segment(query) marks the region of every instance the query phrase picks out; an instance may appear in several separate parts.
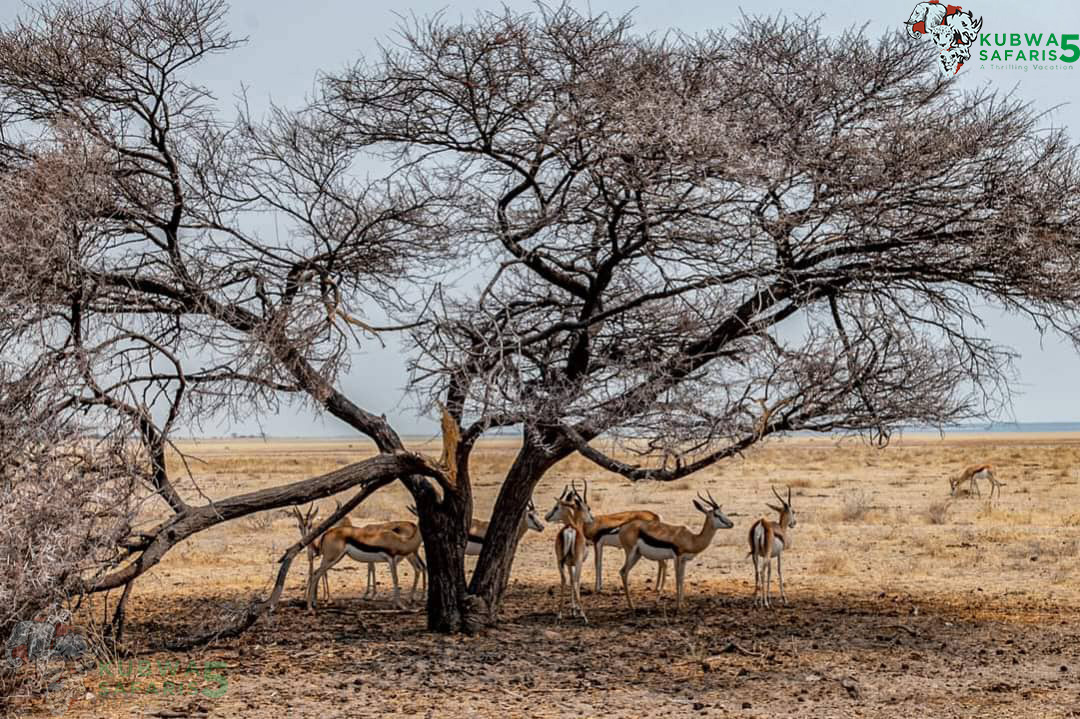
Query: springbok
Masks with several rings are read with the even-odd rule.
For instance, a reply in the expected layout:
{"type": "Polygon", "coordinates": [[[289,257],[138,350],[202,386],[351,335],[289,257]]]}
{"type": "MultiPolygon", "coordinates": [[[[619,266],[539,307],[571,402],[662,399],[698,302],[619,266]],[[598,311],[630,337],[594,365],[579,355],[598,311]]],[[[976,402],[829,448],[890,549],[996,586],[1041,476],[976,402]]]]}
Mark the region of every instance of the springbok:
{"type": "Polygon", "coordinates": [[[966,482],[969,484],[968,494],[981,496],[976,479],[987,479],[991,485],[990,499],[993,499],[995,490],[1000,494],[1000,488],[1006,484],[999,481],[995,477],[993,465],[989,464],[968,465],[959,475],[949,477],[951,495],[955,496],[960,487],[966,482]]]}
{"type": "Polygon", "coordinates": [[[702,529],[695,534],[685,526],[667,524],[660,521],[633,521],[623,526],[618,535],[620,543],[625,553],[625,562],[620,572],[626,597],[631,610],[635,610],[628,584],[629,574],[641,557],[659,562],[671,559],[675,560],[675,567],[677,591],[676,612],[680,611],[684,594],[685,569],[688,562],[706,549],[710,544],[718,528],[731,529],[734,525],[709,492],[707,499],[699,494],[697,499],[693,500],[694,507],[705,515],[702,529]]]}
{"type": "Polygon", "coordinates": [[[412,565],[415,573],[409,599],[413,599],[420,575],[426,568],[418,555],[421,539],[419,530],[413,522],[400,523],[412,526],[410,530],[400,531],[382,526],[348,527],[336,527],[329,530],[320,538],[320,548],[322,555],[322,562],[312,579],[308,592],[308,606],[315,607],[311,596],[321,577],[346,555],[358,562],[372,563],[385,562],[389,564],[393,583],[393,603],[396,608],[402,609],[397,571],[397,563],[403,559],[412,565]]]}
{"type": "MultiPolygon", "coordinates": [[[[601,593],[602,585],[602,564],[603,548],[607,546],[616,547],[620,546],[618,535],[621,528],[631,521],[658,521],[662,518],[657,513],[646,510],[631,510],[595,516],[593,521],[586,522],[583,527],[588,544],[594,545],[595,593],[601,593]]],[[[552,522],[565,521],[562,500],[567,500],[577,493],[567,485],[551,510],[545,517],[545,521],[552,522]]],[[[658,570],[656,588],[658,592],[662,591],[666,575],[666,561],[658,562],[658,570]]],[[[588,482],[585,480],[583,501],[587,502],[588,482]]]]}
{"type": "Polygon", "coordinates": [[[789,486],[786,500],[779,495],[773,487],[773,494],[781,503],[780,507],[770,504],[766,505],[779,513],[779,522],[772,522],[764,518],[757,520],[749,530],[750,555],[752,559],[755,573],[755,591],[754,598],[755,606],[770,607],[771,561],[772,557],[776,557],[781,599],[784,605],[787,605],[782,570],[782,551],[791,546],[792,538],[791,528],[796,527],[796,517],[791,505],[791,490],[789,486]]]}
{"type": "Polygon", "coordinates": [[[590,509],[582,496],[577,494],[576,488],[571,495],[558,498],[559,514],[564,522],[564,526],[557,534],[555,540],[555,555],[560,574],[561,585],[559,618],[561,618],[566,599],[567,569],[570,575],[571,595],[571,611],[576,616],[580,616],[587,624],[587,620],[581,603],[580,586],[582,568],[587,551],[587,540],[584,529],[585,523],[595,521],[590,509]]]}
{"type": "MultiPolygon", "coordinates": [[[[483,548],[490,523],[489,521],[473,519],[470,524],[468,531],[465,556],[478,556],[483,548]]],[[[531,499],[528,504],[527,512],[519,524],[516,541],[520,542],[526,531],[531,530],[542,533],[545,527],[531,499]]],[[[411,505],[407,508],[414,516],[418,515],[415,506],[411,505]]]]}
{"type": "MultiPolygon", "coordinates": [[[[384,529],[396,532],[406,539],[410,538],[417,528],[414,523],[407,521],[389,521],[364,525],[364,529],[384,529]]],[[[418,552],[405,558],[419,577],[422,584],[421,592],[425,593],[427,588],[426,567],[418,552]]],[[[375,561],[368,561],[367,566],[366,590],[362,596],[366,599],[373,598],[376,593],[376,583],[375,561]]],[[[309,552],[313,558],[321,555],[321,543],[325,533],[309,544],[309,552]]],[[[331,601],[328,582],[328,573],[323,573],[321,581],[327,601],[331,601]]],[[[353,526],[349,516],[345,514],[332,528],[353,526]]],[[[309,525],[314,524],[314,518],[318,513],[317,508],[312,516],[308,519],[309,525]]],[[[299,513],[294,507],[293,512],[298,516],[297,522],[301,522],[299,513]]],[[[337,506],[335,511],[341,508],[341,501],[335,500],[337,506]]],[[[307,529],[302,528],[301,533],[306,535],[307,529]]],[[[309,583],[312,575],[309,571],[309,583]]]]}

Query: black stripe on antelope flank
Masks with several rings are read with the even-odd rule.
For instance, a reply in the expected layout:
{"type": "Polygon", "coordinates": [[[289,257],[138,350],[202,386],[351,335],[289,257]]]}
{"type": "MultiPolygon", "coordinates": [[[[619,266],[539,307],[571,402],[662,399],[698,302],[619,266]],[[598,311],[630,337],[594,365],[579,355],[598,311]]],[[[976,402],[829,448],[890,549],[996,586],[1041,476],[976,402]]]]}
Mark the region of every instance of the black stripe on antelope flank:
{"type": "Polygon", "coordinates": [[[676,544],[662,540],[652,536],[643,531],[639,531],[639,538],[647,544],[655,548],[672,550],[677,555],[680,550],[676,544]]]}
{"type": "Polygon", "coordinates": [[[384,554],[389,552],[384,548],[364,543],[352,537],[347,537],[346,540],[348,545],[360,552],[376,554],[382,553],[384,554]]]}
{"type": "Polygon", "coordinates": [[[598,539],[605,537],[612,534],[617,534],[623,526],[621,525],[616,525],[598,531],[595,536],[598,539]]]}
{"type": "Polygon", "coordinates": [[[479,536],[470,533],[467,538],[469,542],[480,544],[484,544],[486,538],[479,536]]]}

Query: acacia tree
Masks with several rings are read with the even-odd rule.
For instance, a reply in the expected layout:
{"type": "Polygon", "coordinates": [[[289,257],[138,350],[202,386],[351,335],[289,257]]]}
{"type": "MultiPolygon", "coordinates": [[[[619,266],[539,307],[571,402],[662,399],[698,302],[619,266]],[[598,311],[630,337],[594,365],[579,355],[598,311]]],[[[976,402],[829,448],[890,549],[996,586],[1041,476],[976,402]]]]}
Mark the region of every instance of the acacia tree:
{"type": "MultiPolygon", "coordinates": [[[[456,490],[467,507],[469,452],[484,431],[514,425],[524,427],[524,443],[501,485],[487,542],[467,591],[494,614],[507,584],[519,521],[536,484],[552,464],[574,452],[632,480],[674,480],[731,456],[771,433],[798,430],[865,432],[882,444],[899,422],[941,425],[991,413],[1007,398],[1010,351],[980,336],[977,302],[990,301],[1076,338],[1080,300],[1079,194],[1076,152],[1062,131],[1040,127],[1040,117],[1020,101],[985,90],[965,93],[936,74],[925,50],[895,32],[875,41],[854,30],[830,39],[814,21],[746,18],[728,33],[636,35],[628,18],[583,15],[565,5],[529,13],[484,13],[463,24],[438,18],[412,22],[378,58],[324,82],[323,112],[346,129],[350,141],[385,158],[396,172],[421,172],[435,191],[458,197],[442,222],[475,260],[476,287],[442,291],[430,317],[413,330],[415,386],[423,397],[441,402],[462,426],[456,490]],[[644,456],[628,463],[625,450],[644,456]]],[[[420,516],[429,539],[435,526],[430,508],[420,516]]]]}
{"type": "MultiPolygon", "coordinates": [[[[682,478],[778,432],[801,429],[865,431],[882,443],[898,422],[946,423],[985,414],[1006,398],[1009,351],[979,336],[976,301],[991,300],[1078,338],[1077,162],[1067,138],[1014,99],[961,91],[935,73],[927,50],[900,37],[822,36],[812,21],[746,19],[729,33],[654,37],[635,33],[628,18],[583,15],[567,7],[480,15],[460,24],[437,18],[404,24],[397,42],[345,73],[324,77],[309,106],[226,122],[189,75],[202,57],[234,48],[218,0],[140,0],[107,4],[49,6],[0,33],[1,170],[12,178],[80,178],[80,211],[44,225],[29,263],[15,264],[4,352],[34,351],[65,378],[62,411],[91,410],[126,419],[145,450],[149,488],[171,517],[125,543],[132,559],[89,588],[127,587],[181,540],[220,521],[361,488],[305,542],[380,486],[400,477],[416,500],[429,568],[428,626],[441,632],[467,629],[496,616],[513,559],[517,525],[536,484],[553,464],[574,452],[633,480],[682,478]],[[297,396],[374,440],[380,455],[325,476],[205,504],[188,478],[171,476],[163,458],[177,423],[222,412],[257,414],[297,396]],[[375,304],[410,329],[415,390],[444,408],[444,458],[438,463],[408,452],[388,421],[350,400],[337,383],[361,334],[377,332],[356,313],[375,304]],[[472,506],[468,456],[485,431],[523,426],[524,443],[500,488],[488,541],[469,585],[464,578],[464,543],[472,506]],[[457,262],[470,280],[453,287],[433,268],[457,262]],[[265,214],[278,218],[282,231],[266,231],[265,214]]],[[[299,543],[284,556],[274,594],[247,613],[247,624],[275,601],[299,543]]],[[[19,235],[0,226],[0,246],[17,253],[19,235]]]]}
{"type": "MultiPolygon", "coordinates": [[[[443,200],[401,174],[364,183],[350,173],[354,152],[312,114],[275,115],[262,122],[222,119],[214,110],[214,99],[191,79],[194,66],[207,57],[237,47],[224,25],[225,5],[217,0],[137,0],[129,2],[46,4],[0,33],[0,271],[3,275],[0,358],[14,376],[27,367],[49,380],[51,420],[63,427],[87,412],[97,426],[119,427],[140,446],[146,489],[167,513],[165,520],[117,540],[122,553],[111,572],[85,577],[84,592],[125,588],[116,616],[119,622],[133,581],[156,564],[173,545],[208,527],[255,512],[306,502],[359,486],[362,491],[306,538],[305,543],[379,487],[401,477],[419,492],[430,486],[419,476],[444,477],[438,464],[406,450],[385,419],[356,405],[335,387],[359,332],[377,332],[354,315],[361,302],[394,304],[397,283],[420,277],[425,263],[447,256],[444,233],[432,223],[443,200]],[[289,396],[300,396],[375,440],[380,455],[312,479],[208,502],[190,476],[172,476],[165,459],[175,428],[220,414],[259,415],[289,396]],[[285,232],[270,232],[258,220],[268,212],[277,216],[285,232]]],[[[241,626],[277,601],[291,558],[302,544],[287,551],[271,599],[254,604],[241,626]]]]}

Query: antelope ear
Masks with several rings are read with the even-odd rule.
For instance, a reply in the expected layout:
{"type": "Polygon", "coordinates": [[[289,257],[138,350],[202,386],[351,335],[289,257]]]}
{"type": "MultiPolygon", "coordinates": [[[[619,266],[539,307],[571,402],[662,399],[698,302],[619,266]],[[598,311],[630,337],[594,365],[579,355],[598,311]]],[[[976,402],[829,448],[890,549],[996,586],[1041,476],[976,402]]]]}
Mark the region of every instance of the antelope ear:
{"type": "Polygon", "coordinates": [[[781,508],[769,503],[767,503],[767,507],[777,512],[782,512],[785,510],[781,508]]]}

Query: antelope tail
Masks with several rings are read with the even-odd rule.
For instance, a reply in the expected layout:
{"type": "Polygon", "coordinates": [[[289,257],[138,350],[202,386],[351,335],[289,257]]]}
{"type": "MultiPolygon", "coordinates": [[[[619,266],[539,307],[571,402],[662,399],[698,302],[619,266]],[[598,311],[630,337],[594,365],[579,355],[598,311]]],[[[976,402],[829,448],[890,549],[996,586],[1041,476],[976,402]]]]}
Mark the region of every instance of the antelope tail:
{"type": "Polygon", "coordinates": [[[765,537],[765,529],[763,523],[759,523],[753,528],[752,539],[752,548],[751,553],[757,552],[760,555],[767,555],[766,548],[764,547],[765,537]]]}
{"type": "Polygon", "coordinates": [[[563,555],[565,559],[573,556],[575,542],[576,540],[576,531],[570,527],[566,527],[562,530],[563,550],[563,555]]]}

